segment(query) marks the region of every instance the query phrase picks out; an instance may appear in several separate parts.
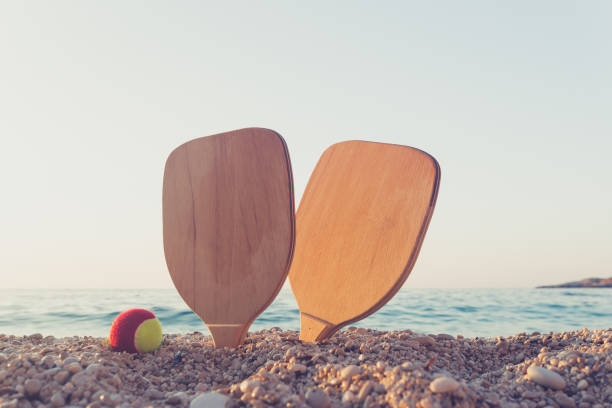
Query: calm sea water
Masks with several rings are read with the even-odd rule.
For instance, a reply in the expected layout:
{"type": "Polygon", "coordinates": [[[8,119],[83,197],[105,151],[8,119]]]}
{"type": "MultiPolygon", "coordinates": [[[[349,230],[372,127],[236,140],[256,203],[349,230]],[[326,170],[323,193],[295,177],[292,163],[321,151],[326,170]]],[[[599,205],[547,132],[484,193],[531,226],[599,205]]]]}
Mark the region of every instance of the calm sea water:
{"type": "MultiPolygon", "coordinates": [[[[604,329],[612,327],[612,289],[416,289],[404,288],[386,305],[373,315],[355,324],[355,326],[387,330],[411,330],[426,333],[444,333],[474,337],[506,336],[522,332],[538,332],[562,331],[586,328],[593,329],[604,329]]],[[[188,308],[174,289],[111,290],[107,289],[83,290],[50,290],[0,289],[0,333],[19,335],[38,333],[60,337],[77,335],[84,336],[107,337],[112,320],[122,311],[134,307],[151,309],[160,319],[165,333],[208,332],[201,320],[188,308]]],[[[278,327],[299,330],[299,312],[290,289],[286,285],[273,303],[254,323],[250,330],[278,327]]]]}

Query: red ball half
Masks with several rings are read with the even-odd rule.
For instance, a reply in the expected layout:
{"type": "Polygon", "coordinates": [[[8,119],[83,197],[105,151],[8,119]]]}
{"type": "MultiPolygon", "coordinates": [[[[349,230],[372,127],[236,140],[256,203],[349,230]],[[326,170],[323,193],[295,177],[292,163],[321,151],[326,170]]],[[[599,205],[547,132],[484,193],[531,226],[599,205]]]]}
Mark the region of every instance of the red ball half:
{"type": "Polygon", "coordinates": [[[155,315],[151,312],[145,309],[130,309],[123,312],[116,317],[111,327],[109,340],[113,351],[124,351],[132,353],[139,353],[135,343],[136,331],[140,325],[147,320],[152,319],[156,319],[155,315]]]}

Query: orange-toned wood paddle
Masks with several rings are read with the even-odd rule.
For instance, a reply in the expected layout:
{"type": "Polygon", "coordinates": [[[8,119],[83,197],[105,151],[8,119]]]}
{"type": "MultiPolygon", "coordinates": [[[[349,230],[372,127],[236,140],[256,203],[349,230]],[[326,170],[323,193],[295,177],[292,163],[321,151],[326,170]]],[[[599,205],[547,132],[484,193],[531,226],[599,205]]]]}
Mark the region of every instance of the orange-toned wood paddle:
{"type": "Polygon", "coordinates": [[[285,281],[292,258],[295,238],[295,223],[292,173],[287,147],[282,137],[273,131],[259,128],[249,128],[196,139],[179,146],[168,157],[165,168],[163,187],[163,225],[164,247],[167,265],[176,288],[189,307],[205,322],[212,335],[215,346],[236,347],[242,343],[253,320],[272,302],[285,281]]]}
{"type": "Polygon", "coordinates": [[[386,303],[401,287],[415,263],[436,202],[440,178],[439,165],[433,157],[419,150],[404,146],[358,141],[349,141],[333,145],[324,152],[311,176],[304,193],[296,217],[296,241],[294,257],[289,275],[291,286],[299,307],[301,316],[300,339],[307,341],[321,341],[329,337],[342,327],[372,314],[386,303]]]}

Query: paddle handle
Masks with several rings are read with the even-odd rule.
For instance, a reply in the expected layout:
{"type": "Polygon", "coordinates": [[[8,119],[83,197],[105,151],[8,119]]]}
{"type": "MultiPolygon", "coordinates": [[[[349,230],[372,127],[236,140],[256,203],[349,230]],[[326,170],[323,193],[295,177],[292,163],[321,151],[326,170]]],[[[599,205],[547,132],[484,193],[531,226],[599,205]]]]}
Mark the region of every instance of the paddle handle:
{"type": "Polygon", "coordinates": [[[303,312],[300,312],[300,335],[299,339],[305,342],[320,342],[332,336],[337,330],[336,325],[303,312]]]}
{"type": "Polygon", "coordinates": [[[214,346],[217,348],[227,347],[234,348],[238,347],[245,339],[250,323],[248,324],[206,324],[209,330],[213,339],[214,346]]]}

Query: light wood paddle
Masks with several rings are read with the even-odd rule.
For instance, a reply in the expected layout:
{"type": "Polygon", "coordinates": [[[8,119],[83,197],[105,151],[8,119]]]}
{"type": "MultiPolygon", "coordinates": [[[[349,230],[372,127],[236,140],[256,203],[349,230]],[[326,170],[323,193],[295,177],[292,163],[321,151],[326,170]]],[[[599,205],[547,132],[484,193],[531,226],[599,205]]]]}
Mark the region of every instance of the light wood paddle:
{"type": "Polygon", "coordinates": [[[332,146],[324,152],[311,176],[304,193],[296,217],[297,230],[295,252],[289,276],[291,286],[299,307],[301,316],[300,339],[308,342],[324,340],[346,325],[364,318],[382,307],[400,288],[408,276],[415,263],[436,202],[440,178],[440,168],[435,159],[426,153],[410,147],[361,141],[347,141],[332,146]]]}
{"type": "Polygon", "coordinates": [[[287,147],[282,137],[273,131],[259,128],[249,128],[196,139],[179,146],[168,157],[165,168],[163,187],[163,225],[164,247],[167,265],[174,284],[187,305],[204,321],[211,333],[215,346],[236,347],[242,343],[252,322],[274,299],[285,281],[292,259],[295,237],[294,197],[291,166],[287,147]]]}

